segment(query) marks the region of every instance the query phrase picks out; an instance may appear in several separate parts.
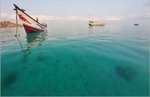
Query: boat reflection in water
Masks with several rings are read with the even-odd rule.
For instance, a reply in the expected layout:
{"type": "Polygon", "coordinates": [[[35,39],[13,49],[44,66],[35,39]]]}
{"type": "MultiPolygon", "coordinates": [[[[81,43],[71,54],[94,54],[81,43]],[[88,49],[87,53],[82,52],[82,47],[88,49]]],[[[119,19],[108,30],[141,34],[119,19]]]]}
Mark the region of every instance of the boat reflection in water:
{"type": "Polygon", "coordinates": [[[89,33],[94,33],[95,29],[95,26],[89,26],[89,33]]]}
{"type": "Polygon", "coordinates": [[[45,40],[46,40],[47,31],[43,31],[41,32],[39,34],[39,32],[27,34],[26,39],[27,39],[26,44],[26,45],[24,48],[23,46],[19,38],[20,37],[15,37],[17,38],[20,45],[22,49],[23,55],[24,56],[20,59],[24,62],[28,61],[27,60],[28,55],[30,54],[32,50],[40,46],[41,46],[42,42],[45,40]]]}

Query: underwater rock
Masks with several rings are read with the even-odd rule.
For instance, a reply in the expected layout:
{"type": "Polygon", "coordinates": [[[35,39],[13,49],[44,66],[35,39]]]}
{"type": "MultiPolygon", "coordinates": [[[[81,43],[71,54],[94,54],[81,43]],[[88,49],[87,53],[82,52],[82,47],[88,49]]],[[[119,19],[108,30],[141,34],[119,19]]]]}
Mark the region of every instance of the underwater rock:
{"type": "Polygon", "coordinates": [[[8,74],[2,81],[2,85],[3,87],[7,87],[13,84],[17,79],[17,73],[16,72],[12,72],[8,74]]]}
{"type": "Polygon", "coordinates": [[[40,54],[37,58],[38,61],[43,61],[47,58],[42,54],[40,54]]]}
{"type": "Polygon", "coordinates": [[[122,77],[127,80],[129,80],[134,76],[136,75],[135,69],[134,71],[131,67],[125,67],[119,66],[115,68],[116,71],[118,75],[122,77]]]}
{"type": "Polygon", "coordinates": [[[61,60],[56,60],[56,62],[57,64],[61,62],[61,60]]]}

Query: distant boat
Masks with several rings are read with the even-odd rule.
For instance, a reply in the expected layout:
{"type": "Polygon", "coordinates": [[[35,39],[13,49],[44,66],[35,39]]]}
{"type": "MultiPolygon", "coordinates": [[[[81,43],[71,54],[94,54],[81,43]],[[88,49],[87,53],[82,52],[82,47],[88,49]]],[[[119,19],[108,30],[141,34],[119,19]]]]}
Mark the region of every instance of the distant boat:
{"type": "Polygon", "coordinates": [[[134,26],[138,26],[140,24],[136,23],[138,24],[134,24],[134,26]]]}
{"type": "Polygon", "coordinates": [[[105,24],[103,23],[98,24],[97,22],[93,21],[89,21],[89,25],[92,26],[105,26],[105,24]]]}
{"type": "Polygon", "coordinates": [[[39,23],[38,18],[36,20],[34,19],[26,13],[25,14],[25,10],[19,8],[17,5],[13,4],[15,7],[14,11],[15,9],[16,11],[16,22],[17,20],[17,15],[18,15],[23,24],[23,26],[27,34],[34,32],[40,32],[46,30],[47,26],[47,24],[42,23],[44,24],[39,23]]]}

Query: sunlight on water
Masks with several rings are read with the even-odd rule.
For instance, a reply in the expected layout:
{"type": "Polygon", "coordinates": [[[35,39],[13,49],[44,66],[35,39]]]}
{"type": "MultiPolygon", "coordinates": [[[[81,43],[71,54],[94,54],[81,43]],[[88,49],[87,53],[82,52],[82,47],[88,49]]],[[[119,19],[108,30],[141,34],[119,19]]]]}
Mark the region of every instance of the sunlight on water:
{"type": "Polygon", "coordinates": [[[26,35],[23,28],[19,28],[20,36],[16,37],[14,36],[16,32],[14,28],[1,28],[1,92],[2,96],[84,96],[148,96],[149,94],[149,30],[148,26],[143,26],[141,25],[137,27],[133,26],[114,26],[109,25],[102,27],[90,27],[86,25],[82,26],[78,25],[60,26],[50,25],[46,32],[39,33],[35,33],[26,35]]]}

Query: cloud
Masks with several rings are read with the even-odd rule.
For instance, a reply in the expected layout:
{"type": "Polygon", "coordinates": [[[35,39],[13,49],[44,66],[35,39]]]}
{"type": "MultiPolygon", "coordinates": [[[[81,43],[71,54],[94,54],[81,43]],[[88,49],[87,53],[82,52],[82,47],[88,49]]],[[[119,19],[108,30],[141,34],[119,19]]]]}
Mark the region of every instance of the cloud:
{"type": "Polygon", "coordinates": [[[123,17],[121,16],[106,16],[105,20],[108,21],[118,21],[123,20],[123,17]]]}
{"type": "Polygon", "coordinates": [[[0,16],[1,18],[5,18],[9,15],[5,13],[1,13],[0,16]]]}
{"type": "Polygon", "coordinates": [[[147,13],[143,15],[130,15],[129,19],[132,20],[137,20],[150,19],[150,13],[147,13]]]}
{"type": "MultiPolygon", "coordinates": [[[[31,15],[31,18],[32,16],[35,20],[38,16],[38,19],[41,21],[46,21],[44,20],[49,21],[92,21],[90,20],[95,21],[118,21],[123,20],[123,17],[121,16],[112,16],[98,15],[97,16],[93,15],[89,15],[84,17],[75,15],[71,15],[60,17],[62,16],[55,16],[47,15],[49,16],[43,15],[37,15],[39,16],[35,15],[31,15]]],[[[5,19],[9,19],[14,20],[16,19],[16,15],[15,14],[11,14],[1,13],[1,18],[5,19]]]]}
{"type": "Polygon", "coordinates": [[[131,20],[132,19],[136,19],[138,17],[135,15],[130,15],[131,20]]]}
{"type": "Polygon", "coordinates": [[[10,15],[6,13],[1,13],[0,17],[2,18],[0,19],[6,19],[9,20],[7,19],[15,20],[16,18],[16,14],[10,14],[10,15]]]}
{"type": "Polygon", "coordinates": [[[8,18],[11,19],[16,19],[16,14],[11,14],[11,16],[10,14],[8,18]]]}

